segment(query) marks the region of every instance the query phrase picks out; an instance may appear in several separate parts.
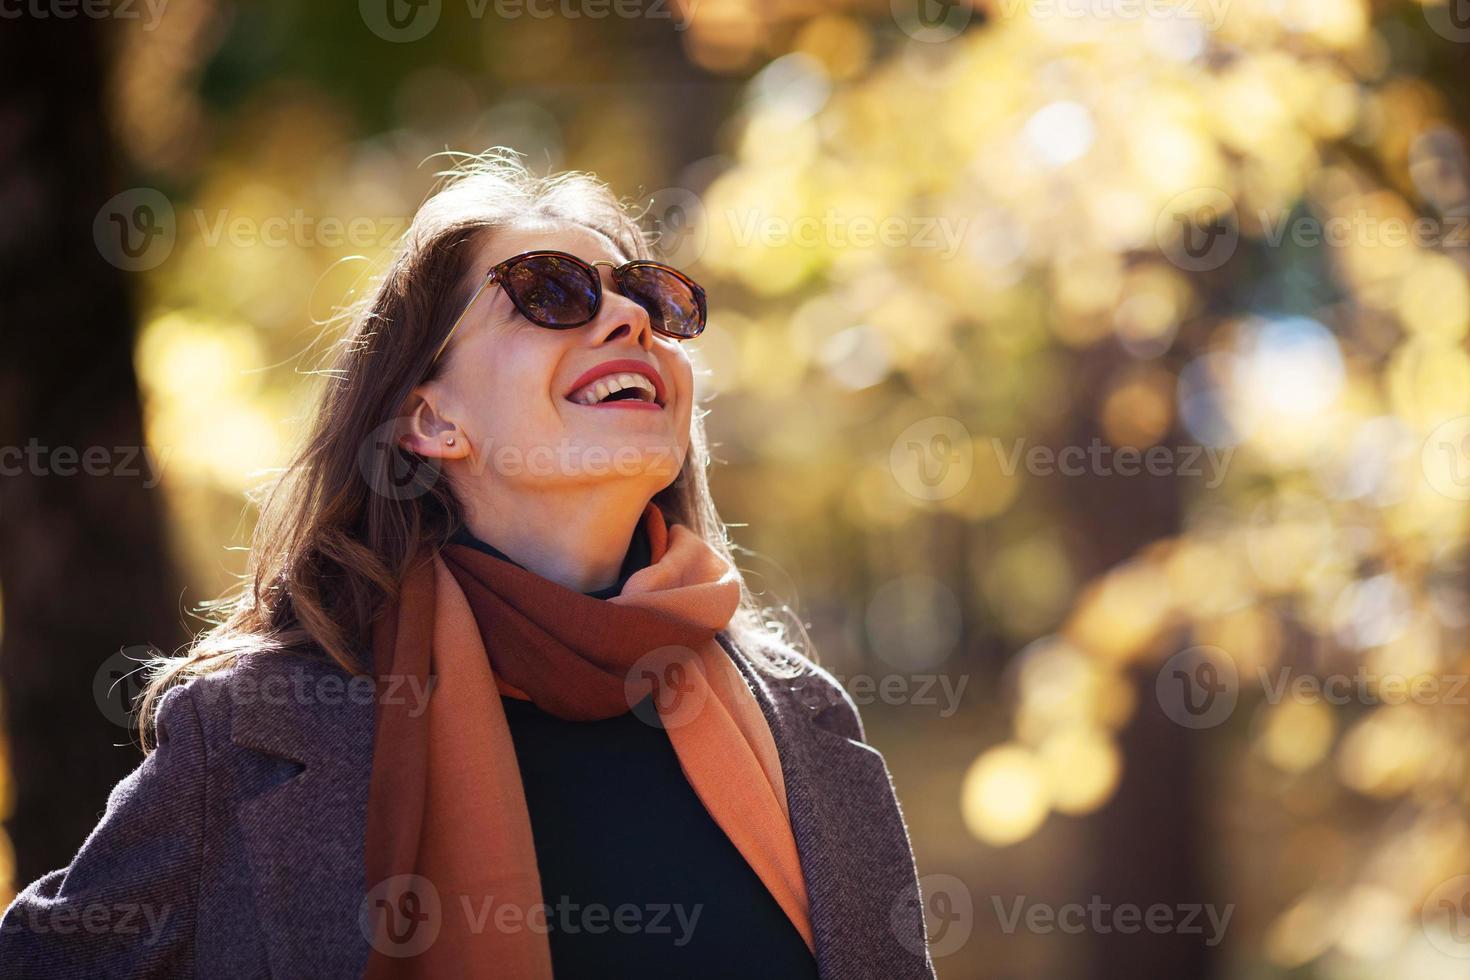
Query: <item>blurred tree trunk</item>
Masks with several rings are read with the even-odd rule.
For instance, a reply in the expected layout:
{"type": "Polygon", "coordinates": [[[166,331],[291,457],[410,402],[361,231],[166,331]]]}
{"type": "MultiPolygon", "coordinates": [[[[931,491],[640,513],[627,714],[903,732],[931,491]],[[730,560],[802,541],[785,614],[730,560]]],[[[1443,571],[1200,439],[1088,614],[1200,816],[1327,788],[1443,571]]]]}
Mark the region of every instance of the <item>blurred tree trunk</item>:
{"type": "MultiPolygon", "coordinates": [[[[1085,884],[1084,904],[1093,896],[1114,909],[1125,904],[1144,910],[1158,903],[1179,911],[1179,907],[1212,902],[1201,868],[1205,856],[1202,806],[1194,791],[1197,784],[1196,748],[1203,733],[1183,730],[1166,717],[1156,700],[1153,675],[1146,670],[1135,671],[1135,712],[1119,739],[1124,771],[1114,798],[1088,822],[1093,834],[1090,879],[1085,884]]],[[[1078,477],[1059,477],[1065,513],[1071,516],[1084,576],[1089,579],[1132,557],[1143,545],[1178,533],[1181,519],[1181,476],[1151,476],[1145,472],[1137,476],[1093,473],[1078,477]]],[[[1199,934],[1151,933],[1141,928],[1135,932],[1093,932],[1089,976],[1094,980],[1203,980],[1211,974],[1210,951],[1199,934]]],[[[1065,442],[1085,449],[1104,437],[1097,423],[1106,381],[1129,358],[1115,350],[1090,352],[1075,364],[1076,394],[1065,442]]],[[[1208,925],[1202,916],[1193,922],[1208,925]]]]}
{"type": "Polygon", "coordinates": [[[165,537],[163,500],[144,446],[133,358],[134,325],[129,275],[105,260],[94,238],[94,218],[119,188],[111,181],[118,157],[104,112],[105,36],[118,22],[86,16],[34,18],[24,14],[0,31],[0,253],[0,585],[3,615],[0,637],[0,684],[13,793],[6,826],[16,853],[16,887],[68,862],[98,819],[111,787],[140,761],[122,711],[137,682],[113,685],[120,649],[152,643],[170,651],[185,638],[165,537]]]}

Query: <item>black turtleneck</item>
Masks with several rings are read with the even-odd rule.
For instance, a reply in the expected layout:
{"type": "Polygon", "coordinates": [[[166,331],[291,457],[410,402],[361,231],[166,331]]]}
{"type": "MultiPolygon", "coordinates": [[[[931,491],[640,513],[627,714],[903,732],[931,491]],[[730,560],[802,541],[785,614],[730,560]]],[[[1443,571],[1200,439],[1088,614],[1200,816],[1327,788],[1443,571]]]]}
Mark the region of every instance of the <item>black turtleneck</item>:
{"type": "MultiPolygon", "coordinates": [[[[553,969],[558,980],[692,977],[737,980],[758,976],[786,980],[814,980],[818,973],[811,953],[770,892],[707,811],[684,776],[676,752],[649,701],[616,718],[590,722],[564,721],[523,700],[502,697],[526,796],[548,922],[553,969]]],[[[604,600],[620,594],[629,577],[651,561],[651,546],[640,520],[615,584],[586,594],[604,600]]],[[[453,540],[514,564],[513,559],[462,529],[453,540]]]]}

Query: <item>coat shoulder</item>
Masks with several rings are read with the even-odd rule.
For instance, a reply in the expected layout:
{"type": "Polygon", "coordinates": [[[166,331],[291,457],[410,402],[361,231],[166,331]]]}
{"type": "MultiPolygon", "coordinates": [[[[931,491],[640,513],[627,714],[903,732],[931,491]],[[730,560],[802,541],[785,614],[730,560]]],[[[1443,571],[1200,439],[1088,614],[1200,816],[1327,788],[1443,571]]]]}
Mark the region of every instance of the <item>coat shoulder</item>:
{"type": "Polygon", "coordinates": [[[809,657],[773,637],[758,643],[743,639],[737,644],[733,637],[723,636],[726,646],[737,650],[752,670],[757,672],[781,707],[790,713],[809,716],[818,726],[842,737],[866,744],[865,730],[856,703],[836,677],[809,657]]]}
{"type": "Polygon", "coordinates": [[[233,746],[298,758],[310,731],[338,727],[350,717],[356,719],[351,706],[371,702],[374,683],[369,677],[351,674],[327,658],[296,652],[269,651],[243,654],[230,665],[180,681],[161,696],[156,716],[161,740],[172,716],[180,713],[176,707],[187,703],[201,733],[201,741],[217,764],[233,746]]]}
{"type": "Polygon", "coordinates": [[[229,665],[205,673],[188,676],[166,690],[160,699],[157,711],[159,717],[177,711],[172,706],[175,701],[187,701],[208,735],[214,734],[214,729],[221,726],[228,735],[230,719],[239,705],[255,702],[260,697],[269,696],[273,687],[285,694],[295,679],[315,680],[336,673],[345,679],[350,676],[335,664],[309,655],[292,652],[254,652],[242,654],[229,665]]]}

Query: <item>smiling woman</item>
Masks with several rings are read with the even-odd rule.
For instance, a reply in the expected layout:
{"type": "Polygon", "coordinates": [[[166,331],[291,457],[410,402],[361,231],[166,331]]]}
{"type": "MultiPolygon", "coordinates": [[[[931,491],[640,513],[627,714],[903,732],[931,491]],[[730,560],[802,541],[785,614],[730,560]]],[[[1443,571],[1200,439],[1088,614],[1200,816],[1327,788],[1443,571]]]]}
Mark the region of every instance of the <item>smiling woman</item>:
{"type": "Polygon", "coordinates": [[[0,922],[0,974],[32,976],[603,977],[933,977],[910,844],[883,758],[867,744],[853,700],[775,627],[744,584],[706,482],[707,450],[686,342],[705,329],[706,295],[690,277],[652,260],[641,232],[604,185],[584,173],[535,178],[508,153],[472,158],[424,206],[340,346],[303,445],[262,508],[245,588],[186,656],[157,661],[141,715],[155,720],[157,747],[113,792],[105,815],[71,864],[27,886],[0,922]],[[125,907],[148,909],[151,933],[55,928],[125,907]]]}
{"type": "Polygon", "coordinates": [[[692,365],[679,340],[699,334],[703,318],[685,324],[678,310],[694,308],[686,281],[670,270],[631,296],[615,288],[627,268],[616,244],[604,231],[529,216],[502,228],[475,247],[471,270],[491,269],[452,328],[426,382],[410,393],[401,445],[422,457],[439,460],[466,525],[548,579],[582,591],[608,585],[620,565],[635,523],[647,503],[677,479],[690,448],[694,398],[692,365]],[[557,459],[556,465],[513,474],[495,462],[539,457],[557,459]],[[612,266],[605,287],[582,257],[612,266]],[[636,398],[640,378],[653,392],[652,402],[636,398]],[[610,399],[615,384],[635,398],[610,399]],[[498,280],[502,288],[486,292],[485,285],[498,280]]]}

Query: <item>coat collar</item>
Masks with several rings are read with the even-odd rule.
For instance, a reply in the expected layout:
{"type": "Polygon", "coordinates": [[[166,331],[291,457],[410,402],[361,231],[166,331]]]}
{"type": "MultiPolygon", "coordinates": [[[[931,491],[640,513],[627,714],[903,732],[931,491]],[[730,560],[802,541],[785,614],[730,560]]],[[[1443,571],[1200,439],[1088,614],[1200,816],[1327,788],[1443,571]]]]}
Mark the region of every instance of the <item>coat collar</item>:
{"type": "MultiPolygon", "coordinates": [[[[254,881],[254,892],[272,976],[361,977],[369,954],[363,845],[374,733],[373,688],[368,677],[353,678],[332,662],[272,653],[244,659],[235,671],[231,733],[234,744],[285,761],[294,774],[240,804],[240,821],[254,881]]],[[[721,634],[724,645],[746,679],[768,722],[782,763],[793,830],[808,891],[819,973],[822,980],[879,975],[896,980],[932,979],[909,842],[882,757],[870,747],[828,729],[823,723],[829,688],[807,674],[794,681],[778,679],[759,668],[721,634]]]]}

